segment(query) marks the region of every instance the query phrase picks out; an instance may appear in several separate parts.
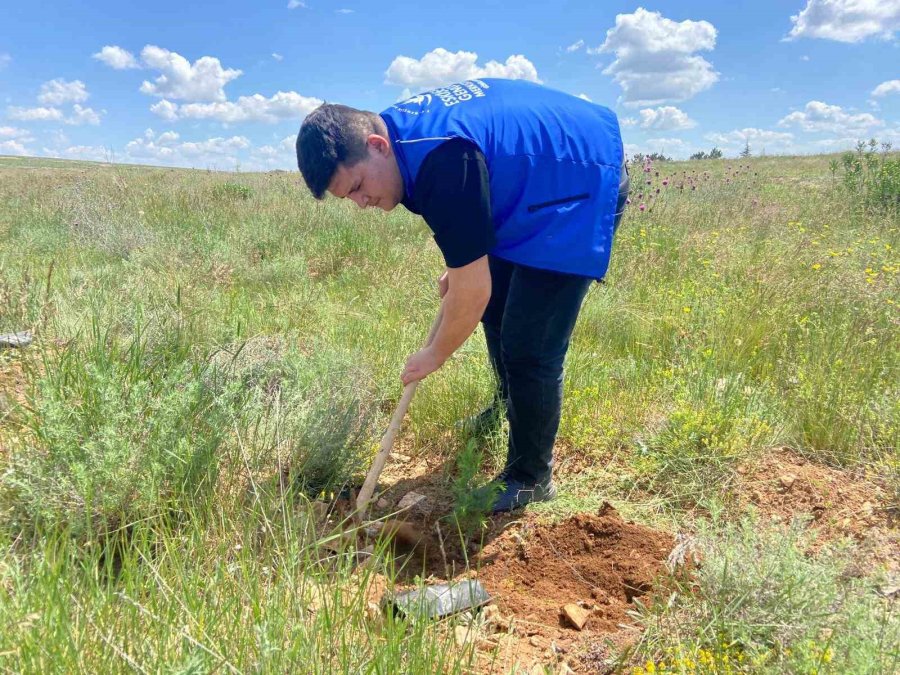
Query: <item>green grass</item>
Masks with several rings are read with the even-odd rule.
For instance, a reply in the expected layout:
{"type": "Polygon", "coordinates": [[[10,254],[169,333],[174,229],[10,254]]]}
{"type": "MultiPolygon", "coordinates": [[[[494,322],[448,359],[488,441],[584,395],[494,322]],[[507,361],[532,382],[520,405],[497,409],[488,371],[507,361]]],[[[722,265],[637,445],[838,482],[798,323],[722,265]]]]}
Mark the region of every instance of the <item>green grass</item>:
{"type": "MultiPolygon", "coordinates": [[[[372,623],[349,565],[317,572],[323,542],[308,531],[305,498],[359,481],[401,392],[399,374],[408,355],[418,349],[437,310],[441,258],[424,223],[408,212],[361,212],[351,204],[313,202],[294,173],[239,174],[7,158],[0,160],[0,332],[33,329],[36,343],[21,352],[0,352],[0,372],[21,372],[27,386],[0,398],[0,669],[31,672],[109,671],[188,672],[228,671],[409,672],[462,671],[472,655],[447,646],[444,628],[372,623]],[[323,587],[327,597],[322,611],[303,610],[307,589],[323,587]],[[289,509],[279,496],[282,483],[295,495],[289,509]]],[[[734,501],[734,473],[771,447],[787,445],[813,461],[872,472],[887,481],[900,508],[900,353],[897,328],[900,227],[896,210],[855,199],[852,182],[831,175],[829,156],[673,163],[634,173],[632,205],[618,233],[607,284],[591,287],[568,354],[559,457],[561,498],[533,510],[553,518],[611,501],[626,515],[673,529],[692,526],[698,512],[726,512],[702,537],[707,551],[753,558],[762,545],[741,539],[734,501]]],[[[792,595],[757,600],[752,569],[734,597],[703,576],[700,596],[666,612],[648,609],[642,658],[709,652],[721,632],[748,654],[772,653],[771,668],[811,668],[816,654],[802,646],[825,622],[773,637],[754,623],[779,608],[795,612],[792,595]],[[666,637],[651,627],[677,620],[678,631],[666,637]]],[[[417,393],[404,429],[405,452],[449,460],[456,474],[438,477],[462,495],[494,472],[505,453],[502,438],[464,455],[452,423],[483,408],[493,384],[480,329],[417,393]]],[[[834,646],[834,672],[870,672],[881,656],[840,656],[896,651],[896,616],[880,616],[869,582],[842,584],[835,557],[800,558],[798,539],[764,540],[773,559],[814,590],[795,593],[816,604],[842,593],[840,650],[834,646]]],[[[477,530],[478,504],[457,500],[456,508],[477,530]]],[[[392,577],[386,557],[378,554],[373,567],[392,577]]],[[[787,574],[778,588],[803,589],[787,574]]]]}

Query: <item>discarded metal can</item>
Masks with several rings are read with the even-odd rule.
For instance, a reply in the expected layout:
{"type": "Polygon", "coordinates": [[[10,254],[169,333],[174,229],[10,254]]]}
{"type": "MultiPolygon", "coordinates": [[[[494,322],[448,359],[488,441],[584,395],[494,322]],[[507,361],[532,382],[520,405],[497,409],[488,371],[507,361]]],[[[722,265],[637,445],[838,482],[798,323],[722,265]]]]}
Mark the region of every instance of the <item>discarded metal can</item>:
{"type": "Polygon", "coordinates": [[[479,607],[488,603],[491,597],[477,580],[468,579],[448,584],[429,585],[421,589],[404,592],[392,597],[385,597],[382,601],[382,607],[406,616],[411,619],[421,618],[430,619],[439,619],[465,610],[479,607]]]}

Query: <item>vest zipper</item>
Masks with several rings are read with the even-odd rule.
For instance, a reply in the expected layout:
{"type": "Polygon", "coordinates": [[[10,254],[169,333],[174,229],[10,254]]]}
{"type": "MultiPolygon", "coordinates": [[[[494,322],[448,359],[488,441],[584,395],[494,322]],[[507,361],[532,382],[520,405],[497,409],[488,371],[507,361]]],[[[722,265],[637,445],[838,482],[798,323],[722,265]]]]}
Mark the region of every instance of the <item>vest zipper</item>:
{"type": "Polygon", "coordinates": [[[567,203],[577,201],[588,199],[591,195],[587,193],[571,196],[527,206],[528,212],[532,213],[544,208],[549,207],[556,206],[567,203]]]}

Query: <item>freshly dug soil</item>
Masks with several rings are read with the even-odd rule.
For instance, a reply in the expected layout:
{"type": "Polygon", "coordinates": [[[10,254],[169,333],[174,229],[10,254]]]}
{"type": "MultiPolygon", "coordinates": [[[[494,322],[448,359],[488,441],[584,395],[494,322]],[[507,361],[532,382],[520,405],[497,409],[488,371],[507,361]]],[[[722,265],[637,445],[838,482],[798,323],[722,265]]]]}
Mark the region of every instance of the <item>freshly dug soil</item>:
{"type": "Polygon", "coordinates": [[[664,571],[664,562],[673,545],[673,538],[668,534],[623,520],[611,505],[605,504],[596,514],[579,514],[555,525],[526,524],[514,530],[507,530],[487,545],[476,563],[479,578],[504,613],[512,615],[527,633],[529,624],[534,624],[534,634],[559,634],[560,629],[574,635],[576,630],[561,616],[561,608],[568,603],[580,603],[590,614],[583,631],[600,632],[617,632],[620,623],[629,623],[626,613],[633,599],[648,592],[656,576],[664,571]]]}

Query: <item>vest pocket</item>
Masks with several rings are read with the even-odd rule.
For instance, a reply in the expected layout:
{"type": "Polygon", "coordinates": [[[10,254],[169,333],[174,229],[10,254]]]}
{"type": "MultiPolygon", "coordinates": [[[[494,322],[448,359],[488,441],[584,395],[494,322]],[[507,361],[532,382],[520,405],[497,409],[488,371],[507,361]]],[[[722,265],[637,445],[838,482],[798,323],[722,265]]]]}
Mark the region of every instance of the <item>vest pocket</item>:
{"type": "Polygon", "coordinates": [[[553,207],[572,202],[584,200],[588,199],[590,196],[589,192],[577,195],[571,196],[553,200],[530,205],[527,207],[528,213],[533,213],[544,208],[553,207]]]}

